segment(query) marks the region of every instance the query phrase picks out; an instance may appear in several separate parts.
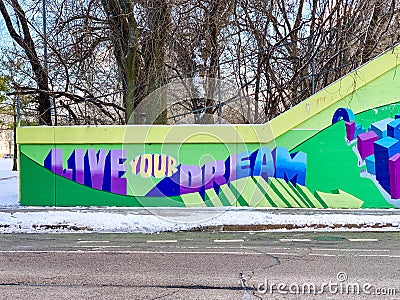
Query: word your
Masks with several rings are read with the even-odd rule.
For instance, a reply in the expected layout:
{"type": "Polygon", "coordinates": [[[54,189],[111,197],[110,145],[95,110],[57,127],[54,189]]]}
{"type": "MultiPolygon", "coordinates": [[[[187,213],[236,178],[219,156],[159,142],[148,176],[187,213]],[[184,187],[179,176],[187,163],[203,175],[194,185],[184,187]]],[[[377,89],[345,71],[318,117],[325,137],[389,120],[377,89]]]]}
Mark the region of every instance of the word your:
{"type": "Polygon", "coordinates": [[[241,178],[252,176],[261,176],[267,181],[269,177],[282,178],[295,184],[305,185],[307,156],[304,152],[289,153],[288,149],[281,147],[276,147],[272,151],[268,148],[260,148],[253,152],[248,151],[237,154],[232,154],[225,161],[221,160],[206,162],[202,167],[193,165],[186,165],[182,164],[177,167],[178,171],[171,176],[162,179],[146,196],[176,196],[190,193],[199,192],[204,200],[205,190],[212,188],[219,194],[219,187],[241,178]]]}
{"type": "Polygon", "coordinates": [[[95,189],[107,191],[118,194],[127,195],[127,185],[126,178],[121,178],[125,173],[126,150],[109,150],[101,149],[97,151],[94,149],[88,149],[85,151],[82,149],[75,149],[67,160],[68,167],[64,169],[63,162],[63,153],[62,149],[51,149],[44,162],[44,167],[56,174],[84,185],[95,189]]]}
{"type": "Polygon", "coordinates": [[[166,176],[170,176],[178,171],[176,167],[177,162],[175,158],[168,156],[164,154],[145,154],[136,156],[136,158],[130,162],[132,169],[132,173],[136,175],[136,174],[140,174],[144,178],[148,178],[151,176],[158,178],[161,178],[166,176]]]}

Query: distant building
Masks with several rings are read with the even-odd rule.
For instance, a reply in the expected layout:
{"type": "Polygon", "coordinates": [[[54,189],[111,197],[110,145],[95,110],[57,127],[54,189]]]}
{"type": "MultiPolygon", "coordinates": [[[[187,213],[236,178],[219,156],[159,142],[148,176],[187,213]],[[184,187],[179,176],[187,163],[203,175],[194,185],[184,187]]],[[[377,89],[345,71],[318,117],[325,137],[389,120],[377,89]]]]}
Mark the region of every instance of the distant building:
{"type": "Polygon", "coordinates": [[[0,129],[0,157],[5,157],[3,156],[7,154],[11,155],[13,152],[13,134],[12,130],[10,130],[0,129]]]}
{"type": "Polygon", "coordinates": [[[13,131],[14,130],[10,129],[9,124],[11,124],[12,120],[10,116],[5,114],[0,114],[0,158],[4,157],[6,154],[9,155],[13,154],[13,131]]]}

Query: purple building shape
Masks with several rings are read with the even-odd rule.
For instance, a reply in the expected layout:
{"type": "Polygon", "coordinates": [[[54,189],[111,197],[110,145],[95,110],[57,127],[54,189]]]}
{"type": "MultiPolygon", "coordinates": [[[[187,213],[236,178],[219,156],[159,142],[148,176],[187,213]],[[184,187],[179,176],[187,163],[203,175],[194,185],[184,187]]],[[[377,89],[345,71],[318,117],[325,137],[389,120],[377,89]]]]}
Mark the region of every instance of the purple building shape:
{"type": "Polygon", "coordinates": [[[345,122],[346,132],[346,137],[348,141],[352,141],[354,138],[355,133],[356,129],[356,123],[353,121],[349,122],[345,122]]]}
{"type": "Polygon", "coordinates": [[[359,152],[362,159],[363,161],[367,157],[374,154],[374,142],[378,140],[378,135],[373,131],[368,131],[370,132],[363,133],[359,135],[358,134],[357,143],[357,147],[359,152]]]}
{"type": "Polygon", "coordinates": [[[389,159],[389,163],[390,183],[390,190],[391,198],[394,199],[399,199],[400,197],[400,153],[398,153],[394,155],[389,159]]]}

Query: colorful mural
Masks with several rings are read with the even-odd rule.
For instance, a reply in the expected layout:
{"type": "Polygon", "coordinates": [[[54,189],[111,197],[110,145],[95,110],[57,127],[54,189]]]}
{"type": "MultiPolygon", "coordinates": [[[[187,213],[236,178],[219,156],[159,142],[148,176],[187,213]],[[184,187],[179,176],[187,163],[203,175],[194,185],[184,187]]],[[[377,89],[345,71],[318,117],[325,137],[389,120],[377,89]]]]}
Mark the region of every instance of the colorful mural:
{"type": "Polygon", "coordinates": [[[395,119],[391,118],[386,118],[372,123],[368,128],[368,130],[364,129],[362,125],[357,125],[354,118],[345,123],[346,129],[346,137],[348,145],[357,144],[351,147],[358,159],[358,166],[366,166],[366,169],[361,170],[361,177],[368,178],[374,183],[385,198],[389,201],[395,199],[400,199],[400,114],[395,114],[395,119]]]}
{"type": "Polygon", "coordinates": [[[305,208],[389,208],[400,207],[400,103],[397,97],[400,93],[400,83],[397,78],[399,48],[395,48],[323,90],[267,124],[258,125],[188,126],[109,126],[87,127],[18,127],[18,136],[20,167],[20,200],[22,205],[71,206],[212,207],[221,206],[235,206],[305,208]]]}

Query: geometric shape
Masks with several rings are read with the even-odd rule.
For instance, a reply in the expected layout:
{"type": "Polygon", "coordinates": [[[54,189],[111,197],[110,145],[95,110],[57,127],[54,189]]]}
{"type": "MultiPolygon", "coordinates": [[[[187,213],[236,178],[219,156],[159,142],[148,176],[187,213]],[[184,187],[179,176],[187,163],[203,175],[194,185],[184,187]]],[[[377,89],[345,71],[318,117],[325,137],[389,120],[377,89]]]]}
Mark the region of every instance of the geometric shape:
{"type": "Polygon", "coordinates": [[[400,152],[400,142],[394,138],[388,137],[379,140],[374,143],[375,164],[376,178],[382,187],[390,194],[390,183],[389,162],[389,158],[396,154],[400,152]]]}
{"type": "Polygon", "coordinates": [[[345,122],[346,132],[346,137],[348,141],[352,141],[354,139],[354,135],[356,130],[356,123],[353,121],[349,122],[345,122]]]}
{"type": "Polygon", "coordinates": [[[375,162],[375,155],[371,155],[367,157],[366,156],[365,160],[367,171],[369,174],[376,175],[375,162]]]}
{"type": "Polygon", "coordinates": [[[357,144],[358,152],[359,152],[362,159],[363,160],[367,157],[373,154],[374,154],[374,142],[378,140],[378,136],[374,131],[370,131],[370,132],[363,133],[357,136],[357,144]]]}
{"type": "Polygon", "coordinates": [[[279,182],[288,192],[300,205],[302,207],[308,208],[312,208],[313,207],[311,203],[308,202],[308,199],[302,197],[302,196],[297,190],[291,182],[286,183],[284,180],[279,180],[279,182]]]}
{"type": "Polygon", "coordinates": [[[299,197],[306,206],[307,207],[314,208],[314,206],[312,202],[306,197],[301,193],[299,191],[294,185],[290,182],[287,184],[292,191],[299,197]]]}
{"type": "Polygon", "coordinates": [[[339,189],[337,190],[336,190],[331,193],[325,193],[317,191],[315,191],[315,194],[316,198],[320,198],[322,200],[327,204],[328,208],[352,208],[356,209],[361,208],[364,202],[356,197],[339,189]]]}
{"type": "Polygon", "coordinates": [[[400,114],[396,114],[395,117],[395,119],[400,119],[400,114]]]}
{"type": "Polygon", "coordinates": [[[258,176],[254,177],[253,177],[258,187],[262,190],[263,190],[269,202],[275,207],[283,208],[290,207],[283,201],[281,199],[273,190],[269,184],[265,181],[263,177],[258,176]]]}
{"type": "Polygon", "coordinates": [[[297,185],[296,188],[303,196],[304,197],[306,197],[313,205],[313,207],[318,208],[324,208],[324,207],[320,201],[310,192],[307,188],[300,185],[297,185]]]}
{"type": "Polygon", "coordinates": [[[237,190],[241,197],[246,201],[249,206],[254,207],[271,207],[273,206],[269,203],[264,194],[258,187],[250,176],[247,178],[242,178],[235,181],[231,182],[231,186],[232,186],[237,190]]]}
{"type": "Polygon", "coordinates": [[[206,199],[212,203],[214,207],[219,207],[223,206],[222,202],[221,201],[216,193],[214,189],[209,189],[205,191],[206,197],[206,199]]]}
{"type": "Polygon", "coordinates": [[[244,206],[248,207],[249,206],[249,202],[248,204],[247,201],[235,187],[233,184],[230,184],[230,189],[234,195],[235,195],[237,200],[236,202],[236,206],[244,206]]]}
{"type": "Polygon", "coordinates": [[[281,178],[287,181],[291,181],[294,185],[298,184],[305,185],[306,174],[307,164],[307,154],[300,151],[293,153],[289,153],[288,149],[283,147],[278,146],[272,150],[272,155],[275,166],[275,178],[281,178]]]}
{"type": "Polygon", "coordinates": [[[228,206],[227,204],[229,203],[229,206],[233,206],[237,206],[237,201],[235,196],[230,189],[226,183],[225,185],[221,186],[220,189],[219,198],[220,196],[221,202],[225,205],[223,206],[228,206]]]}
{"type": "Polygon", "coordinates": [[[395,119],[392,118],[387,118],[371,124],[371,130],[375,132],[378,136],[380,140],[381,139],[387,136],[387,125],[395,119]]]}
{"type": "Polygon", "coordinates": [[[399,199],[400,197],[400,154],[398,153],[394,155],[389,159],[389,163],[390,183],[390,190],[391,198],[394,199],[399,199]]]}
{"type": "Polygon", "coordinates": [[[181,195],[181,197],[186,207],[206,207],[206,206],[202,198],[199,193],[188,193],[190,194],[185,194],[181,195]]]}
{"type": "Polygon", "coordinates": [[[20,205],[25,206],[56,206],[55,180],[56,174],[46,168],[44,168],[27,156],[21,152],[19,157],[20,179],[19,195],[20,199],[20,205]]]}
{"type": "Polygon", "coordinates": [[[359,125],[356,124],[356,128],[355,130],[354,137],[353,139],[357,138],[360,134],[365,133],[366,130],[363,128],[361,124],[359,125]]]}
{"type": "Polygon", "coordinates": [[[284,193],[288,195],[286,199],[289,197],[295,201],[298,205],[299,207],[304,208],[309,208],[310,206],[307,202],[306,204],[302,197],[298,193],[294,193],[292,189],[289,186],[290,182],[286,182],[285,180],[280,178],[275,178],[277,179],[274,179],[277,185],[279,184],[280,189],[281,193],[284,193]]]}
{"type": "Polygon", "coordinates": [[[396,139],[400,140],[400,119],[395,119],[394,121],[390,122],[387,126],[387,135],[396,139]]]}
{"type": "Polygon", "coordinates": [[[354,115],[351,109],[345,108],[340,108],[335,111],[335,112],[332,119],[332,124],[334,124],[343,119],[344,121],[349,122],[354,121],[354,115]]]}
{"type": "Polygon", "coordinates": [[[286,204],[289,207],[297,208],[301,207],[301,204],[288,193],[282,186],[279,182],[279,179],[275,178],[269,178],[271,188],[286,204]]]}
{"type": "Polygon", "coordinates": [[[157,183],[146,195],[146,196],[151,197],[165,197],[179,196],[180,194],[180,182],[181,170],[181,166],[178,166],[178,171],[173,174],[172,176],[168,177],[166,177],[157,183]]]}

